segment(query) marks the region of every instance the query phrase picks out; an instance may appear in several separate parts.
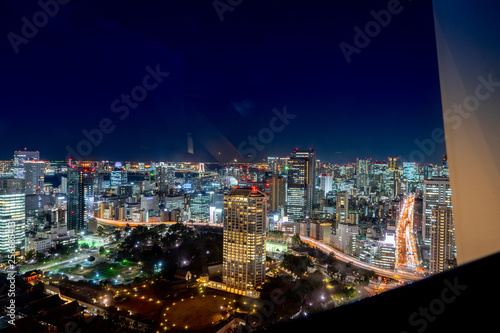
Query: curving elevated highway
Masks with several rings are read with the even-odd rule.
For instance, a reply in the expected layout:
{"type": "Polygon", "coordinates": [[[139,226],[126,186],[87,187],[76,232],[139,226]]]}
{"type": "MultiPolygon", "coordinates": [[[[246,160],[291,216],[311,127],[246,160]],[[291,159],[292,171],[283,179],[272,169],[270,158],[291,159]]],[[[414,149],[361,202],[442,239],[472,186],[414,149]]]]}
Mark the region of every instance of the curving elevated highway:
{"type": "Polygon", "coordinates": [[[346,262],[351,262],[354,266],[368,270],[372,270],[376,273],[381,276],[388,277],[393,279],[407,282],[411,282],[419,280],[424,277],[417,275],[405,272],[395,272],[378,268],[374,266],[361,261],[329,246],[321,242],[305,236],[300,236],[301,240],[313,246],[317,247],[321,250],[326,253],[333,253],[337,259],[346,262]]]}

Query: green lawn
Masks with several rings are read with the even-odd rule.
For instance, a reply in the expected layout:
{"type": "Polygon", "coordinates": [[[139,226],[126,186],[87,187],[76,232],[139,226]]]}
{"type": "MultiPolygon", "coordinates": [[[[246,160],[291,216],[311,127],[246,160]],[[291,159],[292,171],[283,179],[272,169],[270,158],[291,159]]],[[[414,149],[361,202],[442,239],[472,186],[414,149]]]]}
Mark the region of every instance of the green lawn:
{"type": "Polygon", "coordinates": [[[81,275],[86,279],[94,279],[96,278],[103,280],[108,279],[116,279],[120,274],[123,279],[133,278],[139,274],[140,268],[134,263],[127,261],[118,263],[110,263],[106,262],[89,266],[82,266],[82,268],[77,268],[76,265],[72,267],[61,269],[60,271],[70,274],[81,275]],[[98,277],[95,275],[99,273],[98,277]]]}

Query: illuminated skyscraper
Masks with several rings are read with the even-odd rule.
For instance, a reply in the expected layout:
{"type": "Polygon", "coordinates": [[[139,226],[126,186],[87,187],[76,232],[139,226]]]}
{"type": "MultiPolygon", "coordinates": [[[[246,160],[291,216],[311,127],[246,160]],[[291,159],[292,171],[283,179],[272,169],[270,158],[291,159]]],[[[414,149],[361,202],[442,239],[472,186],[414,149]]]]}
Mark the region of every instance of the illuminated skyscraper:
{"type": "Polygon", "coordinates": [[[315,188],[315,154],[313,149],[301,150],[297,149],[293,150],[290,158],[288,162],[287,197],[286,212],[291,222],[302,222],[305,217],[312,212],[315,188]]]}
{"type": "Polygon", "coordinates": [[[37,161],[41,158],[38,151],[29,151],[25,150],[23,151],[15,151],[14,154],[14,172],[18,178],[24,179],[24,162],[29,161],[37,161]]]}
{"type": "Polygon", "coordinates": [[[418,164],[414,162],[403,162],[403,176],[406,180],[410,182],[414,182],[416,179],[418,171],[418,164]]]}
{"type": "Polygon", "coordinates": [[[452,263],[456,260],[455,235],[452,208],[445,204],[443,205],[439,204],[432,210],[431,225],[431,243],[430,274],[436,274],[442,272],[454,266],[452,263]]]}
{"type": "Polygon", "coordinates": [[[452,208],[451,199],[451,192],[450,183],[448,178],[442,178],[436,177],[429,180],[425,180],[424,185],[423,212],[422,239],[426,245],[431,245],[431,227],[432,211],[439,205],[446,205],[452,208]]]}
{"type": "Polygon", "coordinates": [[[266,210],[266,195],[255,188],[240,188],[231,190],[224,200],[223,245],[223,280],[229,292],[250,296],[256,296],[255,290],[264,283],[265,275],[265,260],[266,256],[265,249],[265,228],[267,211],[266,210]]]}
{"type": "Polygon", "coordinates": [[[357,162],[357,169],[356,171],[358,184],[356,184],[360,187],[369,186],[371,177],[371,163],[370,159],[364,158],[366,159],[358,159],[357,162]]]}
{"type": "Polygon", "coordinates": [[[349,222],[349,196],[347,192],[343,191],[344,192],[338,192],[336,196],[336,219],[337,223],[346,224],[349,222]]]}
{"type": "Polygon", "coordinates": [[[89,217],[93,215],[94,191],[93,189],[94,185],[94,179],[93,170],[86,168],[73,168],[68,171],[67,188],[67,207],[68,217],[67,219],[68,229],[73,229],[78,232],[86,230],[89,217]]]}
{"type": "Polygon", "coordinates": [[[208,222],[210,218],[210,207],[213,201],[211,193],[206,192],[195,192],[190,195],[190,199],[189,203],[190,213],[191,220],[198,222],[208,222]]]}
{"type": "Polygon", "coordinates": [[[26,161],[22,164],[24,164],[24,173],[26,189],[26,195],[31,195],[38,194],[43,191],[44,181],[44,176],[45,162],[39,161],[26,161]]]}
{"type": "Polygon", "coordinates": [[[273,175],[268,181],[270,185],[271,189],[270,202],[271,211],[275,211],[285,206],[286,192],[286,187],[285,178],[281,176],[277,175],[273,175]]]}
{"type": "Polygon", "coordinates": [[[9,254],[14,254],[18,251],[24,249],[25,239],[25,183],[24,179],[6,178],[0,178],[0,262],[6,262],[9,258],[9,254]]]}
{"type": "Polygon", "coordinates": [[[333,188],[333,179],[332,175],[330,175],[324,174],[320,176],[320,190],[324,191],[322,197],[324,198],[328,192],[331,192],[333,188]]]}
{"type": "Polygon", "coordinates": [[[388,166],[390,170],[395,170],[399,169],[398,158],[394,157],[388,157],[389,162],[389,166],[388,166]]]}
{"type": "Polygon", "coordinates": [[[128,183],[128,179],[127,172],[123,170],[114,170],[110,172],[110,185],[112,188],[116,188],[121,185],[125,185],[128,183]]]}

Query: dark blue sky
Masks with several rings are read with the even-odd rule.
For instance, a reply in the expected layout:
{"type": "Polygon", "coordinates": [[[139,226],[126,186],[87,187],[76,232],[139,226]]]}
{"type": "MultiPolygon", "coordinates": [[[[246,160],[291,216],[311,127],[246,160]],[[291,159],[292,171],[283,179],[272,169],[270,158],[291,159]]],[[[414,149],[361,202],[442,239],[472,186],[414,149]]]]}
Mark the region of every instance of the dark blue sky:
{"type": "MultiPolygon", "coordinates": [[[[14,151],[25,147],[40,151],[43,159],[64,159],[71,149],[88,159],[131,160],[221,160],[238,157],[237,148],[243,153],[251,153],[248,135],[264,138],[265,142],[257,142],[260,150],[252,162],[267,156],[287,156],[294,147],[313,147],[322,161],[345,163],[364,156],[380,160],[392,155],[407,160],[412,152],[420,149],[413,141],[429,139],[434,128],[443,128],[431,1],[402,0],[391,21],[371,38],[370,42],[347,62],[339,46],[342,41],[354,46],[355,26],[362,28],[374,19],[369,12],[385,10],[391,1],[245,1],[225,12],[221,21],[212,1],[69,1],[45,22],[41,7],[34,1],[27,5],[15,0],[0,3],[1,77],[0,159],[11,159],[14,151]],[[148,70],[162,72],[157,82],[152,78],[146,79],[150,89],[143,101],[127,106],[120,95],[141,92],[148,70]],[[278,132],[266,131],[275,116],[274,107],[281,112],[285,106],[288,113],[296,116],[283,127],[279,121],[273,123],[278,132]],[[110,131],[89,146],[83,133],[98,128],[103,119],[110,131]],[[23,16],[32,24],[34,15],[40,21],[38,30],[20,43],[13,35],[23,38],[23,16]],[[188,132],[193,140],[193,154],[188,152],[188,132]]],[[[444,143],[439,143],[425,155],[426,161],[438,163],[445,152],[444,143]]]]}

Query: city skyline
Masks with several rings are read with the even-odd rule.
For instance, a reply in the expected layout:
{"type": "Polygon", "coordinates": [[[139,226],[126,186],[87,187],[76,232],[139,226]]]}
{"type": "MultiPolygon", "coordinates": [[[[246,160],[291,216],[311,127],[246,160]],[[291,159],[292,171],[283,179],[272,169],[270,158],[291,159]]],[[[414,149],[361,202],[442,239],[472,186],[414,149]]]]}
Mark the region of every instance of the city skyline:
{"type": "Polygon", "coordinates": [[[337,326],[355,331],[458,331],[467,326],[483,332],[496,315],[490,301],[500,297],[498,288],[487,283],[500,259],[499,226],[495,208],[500,200],[500,112],[500,34],[500,1],[441,0],[265,1],[224,0],[190,1],[6,0],[0,2],[1,70],[0,165],[0,333],[55,331],[102,332],[211,332],[312,331],[337,326]]]}

